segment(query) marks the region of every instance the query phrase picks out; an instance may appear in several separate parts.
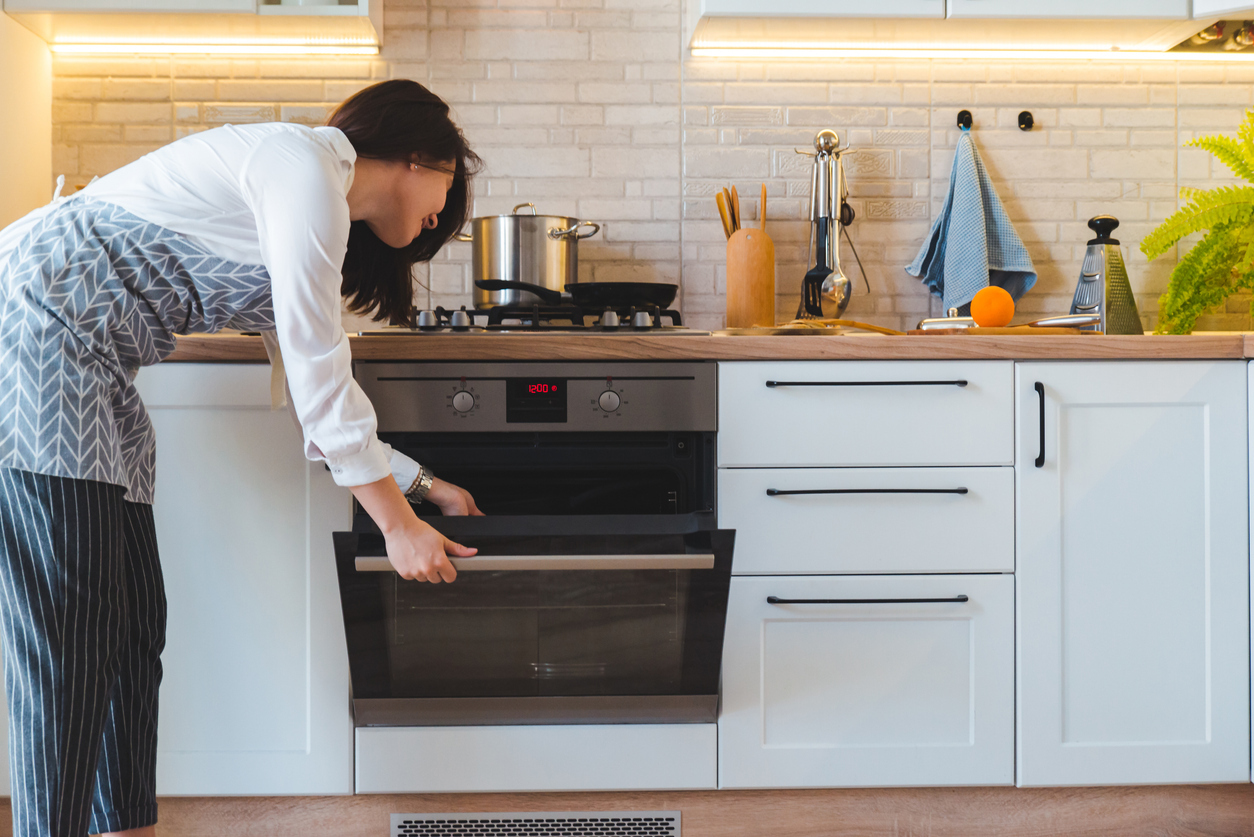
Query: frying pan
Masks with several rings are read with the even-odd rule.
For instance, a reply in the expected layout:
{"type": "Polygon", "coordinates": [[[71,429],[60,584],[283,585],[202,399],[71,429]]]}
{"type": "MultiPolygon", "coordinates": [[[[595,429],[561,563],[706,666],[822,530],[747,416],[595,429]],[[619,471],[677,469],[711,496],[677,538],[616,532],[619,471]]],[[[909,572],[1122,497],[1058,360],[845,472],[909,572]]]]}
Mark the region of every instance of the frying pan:
{"type": "MultiPolygon", "coordinates": [[[[621,308],[655,306],[665,308],[673,302],[678,292],[678,285],[666,283],[638,282],[589,282],[565,284],[565,289],[574,305],[588,309],[621,308]]],[[[503,280],[475,280],[476,287],[487,291],[522,290],[533,293],[547,304],[560,305],[567,301],[561,293],[529,283],[503,280]]]]}

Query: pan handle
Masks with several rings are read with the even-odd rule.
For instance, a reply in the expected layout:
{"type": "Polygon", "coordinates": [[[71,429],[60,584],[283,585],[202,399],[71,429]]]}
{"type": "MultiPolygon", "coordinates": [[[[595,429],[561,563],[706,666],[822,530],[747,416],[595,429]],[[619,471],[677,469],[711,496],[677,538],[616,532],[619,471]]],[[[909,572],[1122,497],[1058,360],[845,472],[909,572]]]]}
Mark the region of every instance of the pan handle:
{"type": "Polygon", "coordinates": [[[600,229],[600,225],[591,221],[583,221],[564,229],[554,228],[549,229],[548,234],[550,238],[557,239],[568,237],[572,237],[577,240],[591,237],[597,234],[600,229]],[[593,227],[591,231],[581,236],[577,231],[580,227],[587,226],[593,227]]]}
{"type": "Polygon", "coordinates": [[[475,280],[476,287],[489,291],[500,291],[515,290],[531,292],[548,304],[559,305],[563,302],[562,294],[551,289],[525,282],[502,280],[482,280],[475,280]]]}
{"type": "Polygon", "coordinates": [[[463,232],[459,232],[454,235],[454,239],[460,242],[473,242],[473,234],[463,232]]]}

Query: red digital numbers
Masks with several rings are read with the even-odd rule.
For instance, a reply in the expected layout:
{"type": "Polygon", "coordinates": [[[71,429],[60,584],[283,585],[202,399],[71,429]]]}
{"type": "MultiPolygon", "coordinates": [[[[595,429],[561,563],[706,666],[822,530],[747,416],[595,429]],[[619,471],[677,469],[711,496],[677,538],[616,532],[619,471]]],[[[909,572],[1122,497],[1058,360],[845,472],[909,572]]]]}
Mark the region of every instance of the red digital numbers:
{"type": "Polygon", "coordinates": [[[544,383],[533,383],[527,385],[528,393],[531,394],[546,394],[557,391],[557,386],[544,383]]]}

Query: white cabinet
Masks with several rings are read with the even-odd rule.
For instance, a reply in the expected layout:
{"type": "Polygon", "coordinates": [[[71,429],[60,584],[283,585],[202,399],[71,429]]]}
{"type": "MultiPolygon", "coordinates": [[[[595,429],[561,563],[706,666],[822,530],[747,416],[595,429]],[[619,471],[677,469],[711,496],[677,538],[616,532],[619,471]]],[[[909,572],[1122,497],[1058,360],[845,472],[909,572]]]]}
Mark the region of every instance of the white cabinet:
{"type": "Polygon", "coordinates": [[[1246,363],[1239,362],[1027,363],[1017,366],[1018,416],[1016,603],[1018,726],[1018,781],[1021,786],[1246,781],[1250,778],[1250,669],[1246,363]]]}
{"type": "Polygon", "coordinates": [[[719,754],[720,786],[730,788],[868,786],[1001,785],[1014,782],[1013,581],[1010,575],[756,578],[736,577],[732,583],[726,640],[719,754]]]}
{"type": "Polygon", "coordinates": [[[1190,0],[1053,0],[1043,3],[1038,0],[947,0],[949,18],[980,18],[985,19],[1016,18],[1113,19],[1125,18],[1138,19],[1188,19],[1190,15],[1190,0]]]}
{"type": "Polygon", "coordinates": [[[658,724],[494,726],[364,727],[357,730],[356,792],[360,793],[533,792],[628,790],[682,790],[716,788],[717,727],[713,724],[658,724]]]}
{"type": "Polygon", "coordinates": [[[945,0],[883,0],[872,7],[858,0],[779,0],[769,3],[758,0],[700,0],[701,15],[736,16],[754,17],[763,15],[782,16],[797,16],[875,18],[943,18],[945,14],[945,0]]]}
{"type": "Polygon", "coordinates": [[[779,574],[1012,572],[1014,568],[1014,471],[1008,467],[986,468],[720,468],[718,487],[720,526],[736,530],[735,574],[779,574]]]}
{"type": "Polygon", "coordinates": [[[137,382],[157,432],[158,468],[154,511],[169,608],[159,725],[158,793],[171,795],[352,793],[353,731],[349,705],[349,676],[331,533],[350,525],[350,494],[335,485],[323,466],[305,461],[300,434],[286,411],[271,412],[268,365],[168,364],[142,370],[137,382]]]}
{"type": "Polygon", "coordinates": [[[876,361],[792,362],[723,363],[719,368],[719,467],[915,466],[1010,465],[1013,461],[1013,364],[1009,362],[876,361]]]}
{"type": "Polygon", "coordinates": [[[219,12],[254,13],[258,4],[256,0],[4,0],[4,10],[9,13],[30,12],[137,12],[154,13],[171,12],[175,13],[196,12],[204,13],[219,12]]]}
{"type": "Polygon", "coordinates": [[[1197,19],[1205,19],[1237,13],[1247,14],[1254,11],[1254,5],[1248,0],[1193,0],[1193,17],[1197,19]]]}

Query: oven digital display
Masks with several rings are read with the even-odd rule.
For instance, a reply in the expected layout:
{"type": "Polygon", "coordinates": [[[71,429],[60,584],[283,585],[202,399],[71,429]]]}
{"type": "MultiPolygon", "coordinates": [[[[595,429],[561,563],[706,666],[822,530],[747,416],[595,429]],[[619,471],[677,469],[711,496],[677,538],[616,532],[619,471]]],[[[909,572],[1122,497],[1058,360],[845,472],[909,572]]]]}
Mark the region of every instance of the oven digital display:
{"type": "Polygon", "coordinates": [[[506,378],[506,423],[567,423],[567,381],[563,379],[506,378]]]}

